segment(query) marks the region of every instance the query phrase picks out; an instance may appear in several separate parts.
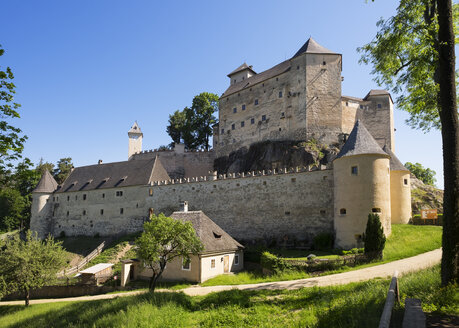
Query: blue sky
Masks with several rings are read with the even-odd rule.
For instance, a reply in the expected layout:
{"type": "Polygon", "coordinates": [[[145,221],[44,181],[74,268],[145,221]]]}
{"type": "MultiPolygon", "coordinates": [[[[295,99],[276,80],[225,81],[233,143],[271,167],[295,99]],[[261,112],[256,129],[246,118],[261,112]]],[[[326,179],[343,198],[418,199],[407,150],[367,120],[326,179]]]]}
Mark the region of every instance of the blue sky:
{"type": "MultiPolygon", "coordinates": [[[[1,67],[10,66],[14,72],[17,89],[16,101],[22,104],[20,119],[14,122],[29,137],[23,154],[36,163],[40,158],[54,163],[61,157],[72,157],[75,166],[95,164],[100,159],[107,162],[127,160],[128,130],[136,119],[144,134],[143,149],[152,149],[171,142],[165,130],[169,114],[190,104],[193,96],[205,91],[222,94],[230,83],[226,75],[245,61],[259,73],[292,56],[310,36],[326,47],[343,55],[343,95],[362,97],[372,88],[378,88],[370,76],[371,67],[358,64],[359,55],[355,49],[372,40],[377,31],[376,22],[381,17],[387,18],[395,13],[398,1],[388,0],[368,1],[363,0],[281,1],[125,1],[109,0],[87,1],[12,1],[0,0],[2,16],[0,43],[6,51],[0,59],[1,67]]],[[[407,114],[395,108],[396,145],[394,150],[402,162],[419,162],[437,172],[437,185],[443,187],[441,137],[438,130],[425,134],[406,125],[407,114]]]]}

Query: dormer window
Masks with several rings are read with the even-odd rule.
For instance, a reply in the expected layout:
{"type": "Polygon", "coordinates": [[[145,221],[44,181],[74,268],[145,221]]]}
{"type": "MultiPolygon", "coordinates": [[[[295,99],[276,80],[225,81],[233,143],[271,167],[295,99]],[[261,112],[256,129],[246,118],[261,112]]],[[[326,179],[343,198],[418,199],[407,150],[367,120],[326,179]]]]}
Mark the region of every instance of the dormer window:
{"type": "Polygon", "coordinates": [[[223,236],[222,235],[215,232],[213,232],[213,234],[214,238],[219,239],[223,236]]]}

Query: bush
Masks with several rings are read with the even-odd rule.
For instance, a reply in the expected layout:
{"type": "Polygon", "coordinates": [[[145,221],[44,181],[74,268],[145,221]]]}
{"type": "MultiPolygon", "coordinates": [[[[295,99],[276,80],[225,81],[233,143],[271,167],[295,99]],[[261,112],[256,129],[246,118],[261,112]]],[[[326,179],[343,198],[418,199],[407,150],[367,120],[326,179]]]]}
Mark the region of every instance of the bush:
{"type": "Polygon", "coordinates": [[[334,237],[333,234],[329,233],[321,233],[317,235],[316,235],[313,240],[313,246],[314,250],[328,250],[333,248],[334,241],[334,237]]]}
{"type": "Polygon", "coordinates": [[[381,223],[380,218],[378,214],[369,214],[364,237],[364,253],[368,255],[373,255],[378,258],[382,258],[383,252],[385,245],[386,239],[381,223]]]}
{"type": "Polygon", "coordinates": [[[266,251],[261,254],[260,261],[260,265],[261,263],[262,267],[271,271],[276,274],[288,269],[291,269],[291,265],[285,260],[274,255],[267,251],[266,251]]]}

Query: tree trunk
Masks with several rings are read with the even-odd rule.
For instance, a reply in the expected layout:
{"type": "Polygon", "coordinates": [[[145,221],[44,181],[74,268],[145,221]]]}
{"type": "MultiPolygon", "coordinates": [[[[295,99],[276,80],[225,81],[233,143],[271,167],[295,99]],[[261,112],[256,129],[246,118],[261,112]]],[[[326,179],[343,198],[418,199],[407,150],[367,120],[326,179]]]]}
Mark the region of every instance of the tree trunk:
{"type": "Polygon", "coordinates": [[[30,291],[27,289],[23,290],[25,291],[25,305],[26,307],[29,306],[30,300],[30,291]]]}
{"type": "Polygon", "coordinates": [[[439,30],[438,35],[439,39],[440,105],[440,117],[442,129],[443,153],[444,183],[443,228],[443,238],[442,242],[443,252],[441,266],[441,277],[442,285],[444,286],[453,281],[459,281],[458,269],[459,259],[459,128],[456,95],[455,72],[455,37],[453,29],[452,8],[452,0],[437,0],[439,30]]]}

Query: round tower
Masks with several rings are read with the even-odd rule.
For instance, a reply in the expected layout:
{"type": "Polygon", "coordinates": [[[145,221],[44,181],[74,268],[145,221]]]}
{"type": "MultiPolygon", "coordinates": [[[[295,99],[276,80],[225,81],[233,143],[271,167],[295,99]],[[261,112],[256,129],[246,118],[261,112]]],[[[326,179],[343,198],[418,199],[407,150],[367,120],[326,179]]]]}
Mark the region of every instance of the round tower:
{"type": "Polygon", "coordinates": [[[49,202],[51,196],[57,188],[58,184],[57,183],[48,170],[46,170],[43,174],[37,186],[32,192],[32,204],[31,209],[30,230],[37,232],[39,237],[42,238],[46,237],[47,234],[51,232],[48,228],[48,224],[47,220],[51,217],[52,213],[52,206],[50,200],[49,202]]]}
{"type": "Polygon", "coordinates": [[[391,222],[394,224],[407,224],[412,216],[410,177],[410,171],[406,168],[389,148],[385,146],[383,150],[391,156],[390,163],[390,180],[391,202],[391,222]]]}
{"type": "Polygon", "coordinates": [[[130,159],[132,155],[142,152],[142,144],[143,134],[140,129],[140,128],[137,123],[136,121],[128,132],[129,141],[128,152],[128,159],[130,159]]]}
{"type": "Polygon", "coordinates": [[[363,247],[363,235],[365,231],[369,213],[374,213],[379,215],[386,236],[391,233],[391,212],[389,155],[385,153],[361,122],[357,121],[347,141],[333,163],[334,181],[334,225],[336,237],[335,242],[336,247],[344,248],[363,247]]]}

